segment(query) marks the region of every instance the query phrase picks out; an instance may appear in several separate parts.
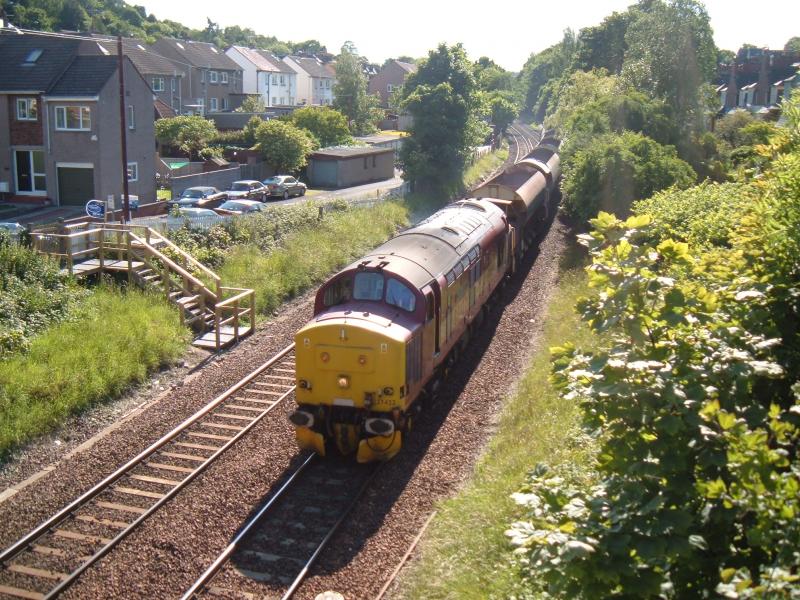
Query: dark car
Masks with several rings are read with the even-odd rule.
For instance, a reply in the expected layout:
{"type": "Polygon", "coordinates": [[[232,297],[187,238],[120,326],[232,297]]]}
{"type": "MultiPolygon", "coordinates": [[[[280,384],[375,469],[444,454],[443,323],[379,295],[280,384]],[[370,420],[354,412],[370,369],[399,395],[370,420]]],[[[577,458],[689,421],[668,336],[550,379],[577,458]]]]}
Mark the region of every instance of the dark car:
{"type": "Polygon", "coordinates": [[[264,204],[258,201],[250,200],[228,200],[218,207],[218,212],[224,214],[245,214],[255,212],[261,212],[264,208],[264,204]]]}
{"type": "Polygon", "coordinates": [[[197,186],[185,189],[177,200],[170,201],[170,206],[187,207],[210,208],[218,206],[227,199],[227,194],[214,187],[206,186],[197,186]]]}
{"type": "Polygon", "coordinates": [[[268,195],[271,197],[280,197],[287,200],[290,196],[301,196],[305,195],[307,186],[292,176],[284,175],[277,175],[263,181],[263,183],[268,189],[268,195]]]}
{"type": "Polygon", "coordinates": [[[265,201],[269,193],[269,191],[265,185],[259,181],[255,180],[242,180],[233,182],[227,192],[228,199],[232,200],[247,199],[265,201]]]}

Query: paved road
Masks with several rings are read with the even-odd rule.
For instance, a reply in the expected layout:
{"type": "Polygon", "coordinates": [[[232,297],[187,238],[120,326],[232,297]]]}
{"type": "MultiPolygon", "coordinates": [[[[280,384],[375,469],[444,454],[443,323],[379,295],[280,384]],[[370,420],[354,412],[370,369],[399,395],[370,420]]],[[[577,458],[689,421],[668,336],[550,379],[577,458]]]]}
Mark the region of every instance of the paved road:
{"type": "Polygon", "coordinates": [[[285,205],[294,204],[308,200],[321,200],[344,199],[352,200],[377,196],[382,193],[395,189],[403,185],[403,180],[398,171],[395,171],[395,177],[391,179],[345,188],[334,190],[320,190],[310,189],[305,196],[276,201],[272,200],[268,201],[270,205],[285,205]]]}

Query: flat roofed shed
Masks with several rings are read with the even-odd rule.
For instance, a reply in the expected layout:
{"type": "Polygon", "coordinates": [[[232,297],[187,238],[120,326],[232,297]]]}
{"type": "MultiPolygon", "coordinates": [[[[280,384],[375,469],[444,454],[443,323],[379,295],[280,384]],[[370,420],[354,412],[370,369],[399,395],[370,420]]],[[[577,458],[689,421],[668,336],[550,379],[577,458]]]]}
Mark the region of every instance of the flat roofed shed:
{"type": "Polygon", "coordinates": [[[357,158],[395,152],[390,148],[382,148],[367,146],[361,147],[352,147],[330,148],[319,150],[311,154],[311,158],[322,160],[337,160],[347,158],[357,158]]]}

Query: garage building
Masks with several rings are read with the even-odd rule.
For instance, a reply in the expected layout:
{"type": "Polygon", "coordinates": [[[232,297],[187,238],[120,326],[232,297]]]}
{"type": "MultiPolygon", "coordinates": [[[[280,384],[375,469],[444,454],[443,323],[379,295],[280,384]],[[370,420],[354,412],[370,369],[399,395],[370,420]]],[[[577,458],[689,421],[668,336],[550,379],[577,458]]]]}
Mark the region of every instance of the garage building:
{"type": "Polygon", "coordinates": [[[371,182],[390,179],[394,177],[394,150],[390,148],[360,147],[325,148],[310,155],[307,171],[309,181],[312,187],[338,188],[353,186],[371,182]]]}

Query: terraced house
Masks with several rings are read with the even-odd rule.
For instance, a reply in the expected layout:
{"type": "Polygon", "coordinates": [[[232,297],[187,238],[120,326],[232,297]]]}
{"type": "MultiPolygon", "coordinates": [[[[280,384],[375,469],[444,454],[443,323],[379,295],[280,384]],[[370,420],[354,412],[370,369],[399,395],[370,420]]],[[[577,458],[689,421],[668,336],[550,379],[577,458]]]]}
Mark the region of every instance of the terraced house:
{"type": "Polygon", "coordinates": [[[296,56],[287,56],[282,59],[297,75],[297,105],[331,105],[334,97],[333,92],[335,77],[335,71],[329,64],[325,64],[316,57],[296,56]]]}
{"type": "Polygon", "coordinates": [[[214,44],[163,37],[147,48],[168,59],[184,72],[185,76],[181,78],[181,107],[172,107],[181,114],[197,114],[201,115],[235,109],[242,101],[242,69],[214,44]]]}
{"type": "Polygon", "coordinates": [[[297,75],[289,66],[272,54],[264,50],[233,45],[226,50],[226,55],[239,65],[243,72],[243,93],[247,95],[258,95],[267,107],[295,105],[297,89],[297,75]]]}
{"type": "MultiPolygon", "coordinates": [[[[96,42],[83,38],[23,31],[18,33],[4,31],[0,36],[0,186],[15,202],[48,203],[57,205],[82,204],[91,199],[119,198],[123,186],[120,115],[117,57],[97,52],[96,42]]],[[[125,102],[127,169],[130,193],[145,201],[155,198],[154,102],[151,88],[129,59],[123,60],[126,87],[125,102]]]]}

